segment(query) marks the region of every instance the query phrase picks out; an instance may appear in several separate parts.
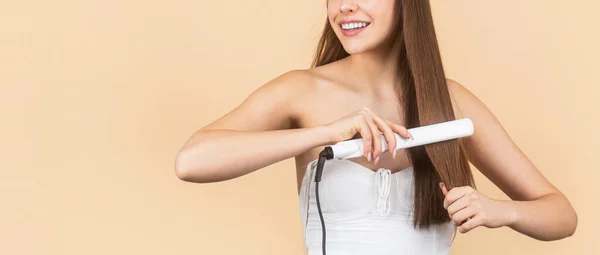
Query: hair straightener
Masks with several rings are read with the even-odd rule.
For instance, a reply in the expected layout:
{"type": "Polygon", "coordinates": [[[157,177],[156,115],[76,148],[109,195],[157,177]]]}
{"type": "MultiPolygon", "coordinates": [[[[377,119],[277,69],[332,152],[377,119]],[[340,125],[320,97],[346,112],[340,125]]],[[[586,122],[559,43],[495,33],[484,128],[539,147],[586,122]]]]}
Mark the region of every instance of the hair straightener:
{"type": "MultiPolygon", "coordinates": [[[[465,137],[472,135],[474,131],[474,127],[472,121],[467,118],[455,120],[414,128],[407,129],[414,139],[403,139],[399,134],[395,133],[397,144],[395,150],[403,149],[418,146],[449,140],[465,137]]],[[[335,159],[345,159],[359,157],[363,156],[363,139],[359,138],[340,142],[324,148],[319,155],[315,177],[315,182],[316,202],[322,228],[322,254],[326,255],[326,235],[325,224],[321,210],[319,195],[319,183],[321,180],[323,168],[326,160],[335,159]]],[[[388,151],[388,145],[384,135],[381,135],[382,145],[382,153],[388,151]]]]}

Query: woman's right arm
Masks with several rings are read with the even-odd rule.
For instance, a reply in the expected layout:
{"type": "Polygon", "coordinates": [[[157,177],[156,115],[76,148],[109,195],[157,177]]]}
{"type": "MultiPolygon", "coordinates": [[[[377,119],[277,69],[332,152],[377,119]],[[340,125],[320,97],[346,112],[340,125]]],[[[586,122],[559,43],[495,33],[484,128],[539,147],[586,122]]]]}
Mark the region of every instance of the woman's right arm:
{"type": "Polygon", "coordinates": [[[322,146],[330,143],[330,136],[325,126],[320,126],[309,128],[290,129],[294,114],[294,99],[309,87],[310,76],[302,71],[290,71],[261,86],[248,96],[238,107],[197,131],[188,139],[176,156],[175,169],[177,177],[183,181],[202,183],[224,181],[244,175],[272,164],[300,154],[315,147],[322,146]]]}

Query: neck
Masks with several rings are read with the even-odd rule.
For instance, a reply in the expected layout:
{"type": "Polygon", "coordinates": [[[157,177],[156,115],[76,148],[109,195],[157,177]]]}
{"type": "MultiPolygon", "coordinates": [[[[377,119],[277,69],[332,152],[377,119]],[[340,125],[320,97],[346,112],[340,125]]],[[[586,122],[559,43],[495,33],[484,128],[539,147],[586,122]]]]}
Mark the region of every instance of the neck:
{"type": "Polygon", "coordinates": [[[376,93],[382,89],[393,88],[398,83],[397,70],[397,62],[396,55],[384,50],[371,50],[373,51],[368,51],[357,54],[350,55],[348,58],[349,69],[352,70],[353,78],[363,87],[370,92],[376,93]]]}

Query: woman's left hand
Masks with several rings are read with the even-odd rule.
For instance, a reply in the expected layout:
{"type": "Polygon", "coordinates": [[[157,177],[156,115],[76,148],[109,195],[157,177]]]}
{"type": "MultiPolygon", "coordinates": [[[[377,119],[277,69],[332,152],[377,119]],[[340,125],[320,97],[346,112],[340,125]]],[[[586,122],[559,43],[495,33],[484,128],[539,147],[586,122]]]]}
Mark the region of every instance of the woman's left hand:
{"type": "Polygon", "coordinates": [[[452,220],[459,228],[459,233],[465,233],[479,226],[484,226],[490,228],[496,228],[510,224],[510,204],[505,201],[493,200],[483,195],[470,186],[456,187],[448,191],[443,183],[439,184],[445,197],[443,205],[452,220]]]}

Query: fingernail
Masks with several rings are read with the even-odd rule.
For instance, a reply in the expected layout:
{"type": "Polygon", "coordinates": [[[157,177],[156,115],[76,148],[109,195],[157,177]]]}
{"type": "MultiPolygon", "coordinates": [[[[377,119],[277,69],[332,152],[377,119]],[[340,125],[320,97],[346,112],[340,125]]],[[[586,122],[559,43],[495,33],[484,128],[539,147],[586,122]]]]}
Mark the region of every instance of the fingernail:
{"type": "Polygon", "coordinates": [[[379,161],[379,156],[375,158],[374,164],[377,165],[379,161]]]}
{"type": "Polygon", "coordinates": [[[395,160],[396,157],[396,150],[393,150],[393,151],[392,155],[395,160]]]}
{"type": "Polygon", "coordinates": [[[370,163],[371,161],[371,159],[372,155],[370,151],[368,154],[368,157],[367,158],[370,163]]]}
{"type": "Polygon", "coordinates": [[[443,184],[441,181],[439,184],[440,189],[443,189],[443,184]]]}
{"type": "Polygon", "coordinates": [[[409,133],[408,132],[410,139],[414,140],[414,137],[409,133]]]}

